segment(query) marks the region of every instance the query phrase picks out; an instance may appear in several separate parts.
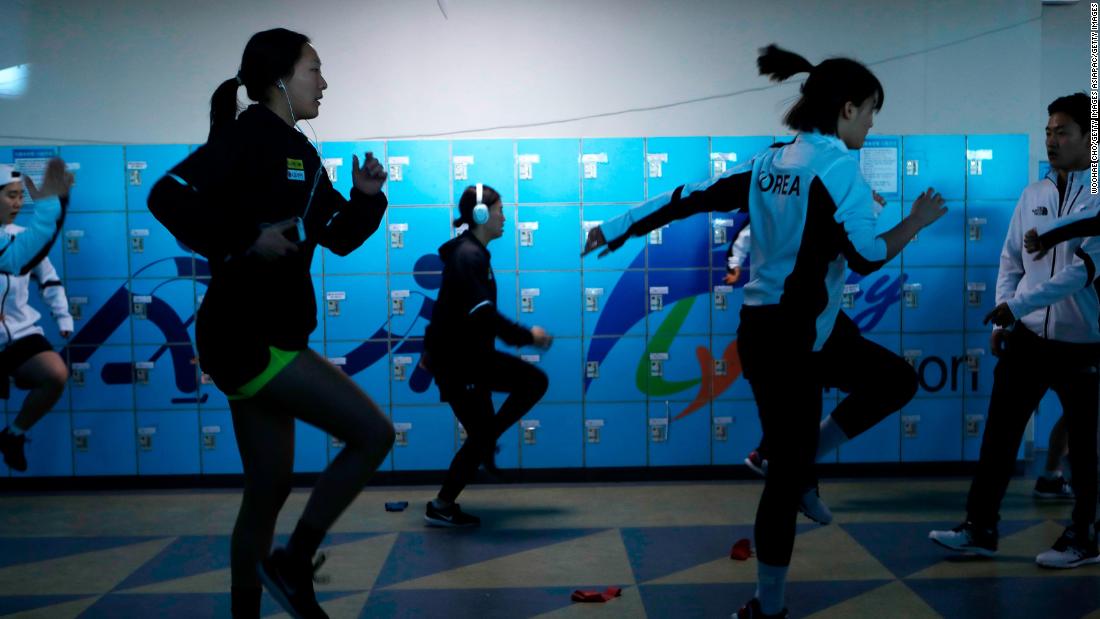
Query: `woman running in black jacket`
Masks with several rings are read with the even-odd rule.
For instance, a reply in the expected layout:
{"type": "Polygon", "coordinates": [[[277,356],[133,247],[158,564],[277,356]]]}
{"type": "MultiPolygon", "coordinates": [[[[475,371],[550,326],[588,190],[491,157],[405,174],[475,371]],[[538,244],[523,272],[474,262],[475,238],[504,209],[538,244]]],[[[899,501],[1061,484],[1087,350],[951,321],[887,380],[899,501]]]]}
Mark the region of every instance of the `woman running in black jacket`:
{"type": "Polygon", "coordinates": [[[295,127],[297,120],[317,117],[325,82],[319,57],[306,36],[280,28],[255,34],[246,45],[238,74],[222,83],[211,98],[211,129],[208,141],[157,183],[149,197],[149,209],[179,240],[209,260],[212,277],[197,317],[197,342],[202,368],[228,396],[245,476],[244,495],[231,542],[233,617],[260,617],[261,579],[281,605],[295,617],[325,617],[313,591],[314,555],[328,529],[356,496],[391,448],[395,436],[387,416],[349,377],[307,346],[308,335],[317,327],[315,297],[309,269],[317,245],[347,256],[378,228],[388,202],[380,189],[387,178],[380,164],[367,152],[362,167],[354,156],[350,200],[345,200],[331,185],[316,150],[295,127]],[[342,440],[346,446],[320,476],[287,547],[270,552],[277,515],[291,490],[295,419],[300,419],[342,440]],[[236,92],[241,84],[255,103],[238,115],[236,92]]]}
{"type": "Polygon", "coordinates": [[[551,347],[552,337],[541,327],[526,328],[501,315],[496,306],[497,292],[487,244],[502,235],[505,221],[499,194],[490,187],[479,184],[467,188],[459,200],[460,217],[454,222],[455,228],[467,223],[469,229],[440,247],[439,253],[444,263],[442,284],[425,337],[427,363],[440,390],[440,399],[449,403],[467,433],[467,440],[455,455],[437,498],[427,504],[425,518],[429,526],[479,526],[480,519],[462,511],[454,501],[484,460],[491,469],[496,440],[512,425],[521,419],[545,394],[549,382],[544,372],[519,358],[496,350],[495,341],[498,337],[512,346],[534,345],[544,349],[551,347]],[[509,395],[495,415],[491,392],[505,392],[509,395]]]}

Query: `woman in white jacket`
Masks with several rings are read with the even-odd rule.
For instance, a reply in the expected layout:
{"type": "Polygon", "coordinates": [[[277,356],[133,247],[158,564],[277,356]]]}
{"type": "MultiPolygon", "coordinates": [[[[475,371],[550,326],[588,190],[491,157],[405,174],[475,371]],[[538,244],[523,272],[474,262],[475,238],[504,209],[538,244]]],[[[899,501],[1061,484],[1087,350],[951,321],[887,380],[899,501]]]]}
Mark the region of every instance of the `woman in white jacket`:
{"type": "MultiPolygon", "coordinates": [[[[29,303],[30,280],[34,279],[58,326],[61,336],[66,338],[72,333],[73,323],[64,289],[56,272],[48,258],[43,255],[40,260],[13,272],[0,272],[0,393],[6,398],[9,385],[9,376],[14,378],[16,386],[29,391],[15,420],[0,433],[0,450],[7,466],[16,471],[25,471],[27,467],[24,451],[25,433],[55,405],[62,395],[68,376],[67,366],[47,340],[37,323],[41,316],[29,303]]],[[[23,183],[9,173],[2,180],[8,180],[0,189],[0,238],[16,239],[27,230],[12,223],[23,206],[23,183]]]]}

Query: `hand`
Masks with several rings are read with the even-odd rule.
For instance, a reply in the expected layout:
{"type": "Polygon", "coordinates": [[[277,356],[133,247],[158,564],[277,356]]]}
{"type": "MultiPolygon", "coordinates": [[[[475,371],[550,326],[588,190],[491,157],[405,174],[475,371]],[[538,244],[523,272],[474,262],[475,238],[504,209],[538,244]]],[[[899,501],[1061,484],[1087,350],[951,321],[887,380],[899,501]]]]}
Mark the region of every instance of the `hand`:
{"type": "Polygon", "coordinates": [[[1036,254],[1034,259],[1038,260],[1045,256],[1049,250],[1049,248],[1043,248],[1040,237],[1036,229],[1032,228],[1025,233],[1024,240],[1024,247],[1027,253],[1032,253],[1036,254]]]}
{"type": "Polygon", "coordinates": [[[998,328],[992,332],[990,340],[990,348],[993,356],[1000,358],[1003,355],[1007,344],[1007,336],[1009,332],[1005,329],[998,328]]]}
{"type": "Polygon", "coordinates": [[[929,188],[918,197],[912,204],[909,217],[919,225],[921,229],[929,225],[944,215],[948,210],[943,206],[944,202],[943,197],[933,189],[929,188]]]}
{"type": "Polygon", "coordinates": [[[352,178],[354,187],[364,194],[373,196],[379,193],[388,176],[382,164],[374,157],[372,152],[366,152],[363,164],[360,168],[358,156],[353,155],[352,178]]]}
{"type": "Polygon", "coordinates": [[[286,236],[287,232],[297,228],[297,217],[272,224],[263,224],[259,235],[247,253],[256,255],[266,261],[271,261],[298,251],[298,246],[286,236]]]}
{"type": "Polygon", "coordinates": [[[37,200],[53,196],[67,197],[74,182],[74,175],[68,171],[63,160],[59,158],[53,158],[47,164],[40,189],[29,176],[23,175],[22,179],[32,200],[37,200]]]}
{"type": "Polygon", "coordinates": [[[733,267],[732,269],[728,269],[726,274],[723,279],[723,282],[728,285],[732,285],[736,283],[740,278],[741,272],[741,267],[733,267]]]}
{"type": "MultiPolygon", "coordinates": [[[[601,247],[606,246],[606,240],[600,227],[596,226],[588,231],[584,249],[582,253],[582,257],[601,247]]],[[[610,249],[606,249],[597,256],[601,258],[610,253],[610,249]]]]}
{"type": "Polygon", "coordinates": [[[996,326],[1004,328],[1010,326],[1015,322],[1015,318],[1007,303],[1001,303],[994,308],[991,312],[987,314],[983,320],[983,324],[988,324],[992,321],[996,326]]]}
{"type": "Polygon", "coordinates": [[[542,327],[536,326],[531,328],[531,333],[534,340],[534,345],[537,347],[545,350],[550,348],[553,340],[553,337],[549,334],[542,327]]]}
{"type": "Polygon", "coordinates": [[[885,207],[887,202],[885,198],[884,198],[879,194],[872,189],[872,197],[875,202],[881,207],[885,207]]]}

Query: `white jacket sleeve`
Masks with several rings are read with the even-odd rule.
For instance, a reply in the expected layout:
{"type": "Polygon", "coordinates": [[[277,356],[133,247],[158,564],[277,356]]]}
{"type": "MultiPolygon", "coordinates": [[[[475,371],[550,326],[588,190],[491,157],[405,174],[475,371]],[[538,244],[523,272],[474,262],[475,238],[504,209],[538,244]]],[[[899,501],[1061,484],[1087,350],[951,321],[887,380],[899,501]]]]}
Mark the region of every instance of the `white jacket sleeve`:
{"type": "Polygon", "coordinates": [[[40,286],[40,291],[45,302],[49,305],[53,317],[57,323],[60,331],[65,332],[72,332],[74,325],[73,319],[70,313],[66,293],[59,277],[48,257],[43,259],[33,268],[31,273],[40,286]]]}
{"type": "Polygon", "coordinates": [[[745,226],[733,243],[728,262],[727,268],[730,269],[741,267],[750,250],[751,242],[751,226],[745,226]]]}
{"type": "Polygon", "coordinates": [[[1091,286],[1096,276],[1095,265],[1100,262],[1100,237],[1086,237],[1072,256],[1067,256],[1068,265],[1056,273],[1054,277],[1033,289],[1020,292],[1007,302],[1015,317],[1019,318],[1034,311],[1053,304],[1084,288],[1091,286]]]}
{"type": "Polygon", "coordinates": [[[45,255],[61,228],[63,211],[60,201],[56,196],[37,200],[34,205],[33,217],[26,225],[26,229],[16,236],[0,230],[0,272],[21,275],[30,271],[41,255],[45,255]]]}
{"type": "MultiPolygon", "coordinates": [[[[1024,274],[1022,238],[1024,233],[1022,229],[1021,216],[1023,206],[1023,196],[1017,202],[1001,251],[996,288],[995,304],[1007,303],[1013,300],[1024,274]]],[[[1014,316],[1018,318],[1023,317],[1012,307],[1014,316]]]]}

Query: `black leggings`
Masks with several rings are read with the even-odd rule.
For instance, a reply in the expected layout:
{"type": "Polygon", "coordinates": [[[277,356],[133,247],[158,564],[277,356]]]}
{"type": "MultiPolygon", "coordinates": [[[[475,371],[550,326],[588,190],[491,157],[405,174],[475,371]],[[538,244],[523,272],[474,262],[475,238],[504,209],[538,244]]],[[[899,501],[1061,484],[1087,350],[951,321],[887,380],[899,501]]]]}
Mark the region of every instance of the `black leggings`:
{"type": "Polygon", "coordinates": [[[448,389],[449,404],[466,431],[467,439],[453,458],[438,497],[447,501],[454,501],[477,471],[478,465],[494,450],[497,439],[510,427],[522,418],[544,395],[548,387],[548,378],[542,370],[514,356],[497,351],[491,358],[487,372],[488,382],[469,389],[458,388],[448,389]],[[509,394],[499,411],[494,414],[492,392],[505,392],[509,394]]]}
{"type": "Polygon", "coordinates": [[[813,332],[796,332],[791,328],[806,319],[793,317],[774,306],[755,307],[744,306],[737,341],[745,376],[754,394],[768,451],[769,468],[756,516],[754,533],[759,560],[773,566],[789,565],[793,546],[798,505],[801,493],[815,484],[814,468],[822,408],[822,389],[827,386],[840,388],[849,394],[831,415],[850,439],[904,406],[915,395],[918,383],[915,370],[899,356],[861,336],[856,325],[843,312],[838,315],[829,338],[819,352],[812,352],[813,332]]]}
{"type": "Polygon", "coordinates": [[[1076,497],[1072,521],[1079,526],[1089,526],[1095,521],[1097,497],[1097,424],[1100,382],[1097,364],[1099,347],[1091,344],[1072,344],[1042,339],[1018,323],[1008,337],[1007,345],[994,370],[994,384],[982,440],[979,463],[969,494],[967,504],[968,519],[980,526],[994,527],[999,519],[999,509],[1015,466],[1017,452],[1028,420],[1049,388],[1055,391],[1061,402],[1069,440],[1069,456],[1074,476],[1073,486],[1076,497]]]}

